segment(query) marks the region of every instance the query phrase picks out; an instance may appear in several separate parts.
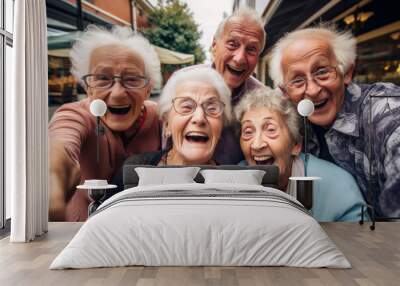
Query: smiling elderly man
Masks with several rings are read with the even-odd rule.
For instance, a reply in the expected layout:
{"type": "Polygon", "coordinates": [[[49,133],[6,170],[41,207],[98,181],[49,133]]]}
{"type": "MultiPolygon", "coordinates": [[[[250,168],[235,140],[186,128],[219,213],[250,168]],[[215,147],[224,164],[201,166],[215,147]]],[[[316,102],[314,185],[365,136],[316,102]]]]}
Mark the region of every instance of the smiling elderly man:
{"type": "MultiPolygon", "coordinates": [[[[262,20],[255,11],[246,7],[242,7],[234,11],[234,13],[223,20],[219,25],[214,36],[211,47],[211,51],[213,63],[212,65],[222,76],[225,82],[232,91],[231,105],[235,106],[246,92],[264,85],[251,75],[254,71],[260,54],[264,48],[266,36],[262,20]]],[[[215,158],[221,164],[235,164],[239,162],[244,158],[240,148],[239,142],[234,133],[233,128],[228,126],[224,130],[221,138],[216,150],[215,158]]]]}
{"type": "Polygon", "coordinates": [[[319,157],[337,164],[352,174],[356,179],[366,199],[372,204],[372,194],[368,194],[369,174],[369,163],[373,166],[371,181],[376,200],[376,213],[378,217],[400,217],[400,88],[390,83],[378,83],[366,85],[359,85],[352,82],[352,74],[354,69],[356,54],[356,40],[349,32],[341,33],[330,27],[321,26],[296,31],[288,34],[277,43],[272,52],[270,67],[270,75],[274,82],[275,86],[279,86],[290,99],[296,103],[305,98],[312,100],[315,106],[315,112],[308,118],[311,122],[313,134],[311,138],[310,147],[311,152],[319,157]],[[369,107],[372,103],[372,119],[374,130],[372,158],[369,162],[369,107]],[[389,96],[399,96],[395,98],[383,98],[389,96]],[[383,96],[378,98],[371,98],[371,96],[383,96]]]}
{"type": "Polygon", "coordinates": [[[255,11],[248,8],[242,7],[237,10],[230,16],[226,18],[220,23],[214,36],[211,48],[214,68],[222,75],[226,83],[232,91],[232,103],[235,105],[243,94],[248,91],[262,85],[258,80],[251,76],[257,64],[258,58],[264,47],[266,35],[263,26],[262,20],[255,11]]]}

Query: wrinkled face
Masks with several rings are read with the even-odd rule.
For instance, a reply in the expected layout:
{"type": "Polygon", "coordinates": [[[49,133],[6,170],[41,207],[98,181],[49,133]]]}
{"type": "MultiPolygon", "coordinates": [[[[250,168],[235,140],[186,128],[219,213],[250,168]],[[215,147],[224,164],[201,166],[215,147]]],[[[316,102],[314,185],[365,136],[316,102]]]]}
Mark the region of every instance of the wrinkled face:
{"type": "Polygon", "coordinates": [[[219,95],[213,86],[205,83],[190,81],[177,86],[176,93],[174,98],[188,98],[193,99],[198,106],[192,114],[184,115],[177,113],[173,107],[168,115],[167,130],[172,136],[173,146],[171,152],[174,162],[175,163],[186,165],[205,164],[212,159],[215,148],[219,140],[223,126],[223,113],[217,117],[213,117],[206,115],[203,109],[200,105],[206,102],[211,102],[219,100],[219,95]]]}
{"type": "Polygon", "coordinates": [[[285,188],[287,184],[291,171],[293,156],[298,155],[301,148],[301,144],[295,144],[291,138],[287,124],[278,112],[269,108],[263,107],[258,107],[247,110],[241,120],[241,129],[240,144],[246,160],[249,165],[275,165],[279,167],[280,175],[280,187],[285,188]]]}
{"type": "Polygon", "coordinates": [[[218,39],[214,38],[212,45],[212,50],[215,67],[218,72],[222,75],[226,84],[232,89],[239,87],[244,81],[250,77],[254,70],[257,63],[258,57],[261,51],[263,38],[263,32],[257,24],[244,18],[233,18],[228,22],[226,23],[223,32],[218,39]]]}
{"type": "MultiPolygon", "coordinates": [[[[147,99],[151,90],[151,85],[149,84],[142,88],[134,89],[127,89],[122,86],[120,81],[116,80],[112,87],[105,89],[87,88],[87,93],[91,99],[102,99],[107,104],[107,111],[102,120],[112,131],[125,131],[131,127],[140,114],[141,108],[145,99],[147,99]]],[[[111,76],[144,76],[145,69],[143,60],[140,56],[129,49],[122,46],[114,45],[108,45],[97,48],[92,52],[90,64],[90,74],[103,74],[111,76]]]]}
{"type": "Polygon", "coordinates": [[[322,39],[306,39],[300,40],[293,43],[282,52],[282,66],[284,77],[284,85],[298,77],[308,77],[307,87],[303,93],[295,95],[287,91],[286,92],[293,102],[297,104],[301,100],[306,98],[311,100],[315,106],[315,111],[309,118],[313,124],[325,127],[331,126],[335,119],[337,114],[340,110],[343,103],[345,90],[345,85],[351,82],[351,70],[344,76],[338,67],[338,63],[328,42],[322,39]],[[311,80],[311,74],[327,67],[336,67],[337,75],[336,79],[328,84],[319,85],[313,80],[311,80]]]}

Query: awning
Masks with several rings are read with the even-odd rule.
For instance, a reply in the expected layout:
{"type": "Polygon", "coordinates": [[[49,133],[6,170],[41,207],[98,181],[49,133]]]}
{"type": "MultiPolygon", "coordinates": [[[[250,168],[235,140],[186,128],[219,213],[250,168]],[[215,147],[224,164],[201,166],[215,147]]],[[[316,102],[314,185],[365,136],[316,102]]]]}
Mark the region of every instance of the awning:
{"type": "MultiPolygon", "coordinates": [[[[52,56],[61,57],[69,57],[69,53],[70,49],[75,41],[79,37],[80,32],[74,32],[61,35],[53,36],[48,36],[48,55],[52,56]]],[[[193,64],[195,59],[193,54],[186,54],[170,50],[156,46],[154,46],[156,52],[162,64],[172,64],[176,65],[181,64],[193,64]]]]}
{"type": "Polygon", "coordinates": [[[48,50],[48,54],[49,56],[60,57],[65,57],[65,58],[69,57],[69,55],[70,49],[58,49],[54,50],[48,50]]]}
{"type": "Polygon", "coordinates": [[[173,65],[182,64],[194,64],[194,59],[195,61],[194,55],[190,54],[186,54],[174,51],[169,50],[161,47],[155,46],[154,46],[156,53],[157,53],[161,63],[166,64],[175,64],[173,65]]]}
{"type": "Polygon", "coordinates": [[[61,35],[49,36],[48,37],[48,51],[52,50],[65,49],[69,50],[78,37],[80,36],[81,32],[77,31],[73,32],[67,33],[61,35]]]}
{"type": "Polygon", "coordinates": [[[276,5],[269,5],[263,15],[268,15],[267,21],[263,24],[267,35],[266,47],[263,52],[262,56],[266,55],[276,42],[287,33],[292,31],[326,22],[331,22],[340,30],[349,30],[352,25],[346,25],[343,19],[348,15],[369,11],[374,11],[375,15],[368,22],[358,23],[356,31],[353,26],[352,32],[357,36],[395,22],[399,20],[398,11],[394,5],[395,1],[345,0],[347,1],[329,0],[310,0],[306,1],[290,0],[275,0],[276,5]]]}

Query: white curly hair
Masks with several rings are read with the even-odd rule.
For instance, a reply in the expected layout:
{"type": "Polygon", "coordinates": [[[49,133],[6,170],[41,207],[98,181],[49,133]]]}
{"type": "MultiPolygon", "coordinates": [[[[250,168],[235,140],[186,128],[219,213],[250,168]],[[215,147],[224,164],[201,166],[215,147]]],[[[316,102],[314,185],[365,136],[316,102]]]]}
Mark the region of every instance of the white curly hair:
{"type": "Polygon", "coordinates": [[[172,75],[165,85],[159,99],[159,116],[161,120],[165,120],[172,107],[172,101],[175,96],[178,86],[186,82],[199,82],[208,84],[214,87],[218,93],[220,99],[225,105],[223,114],[224,118],[224,123],[228,124],[232,120],[231,101],[231,91],[220,74],[210,67],[203,65],[199,65],[197,66],[192,66],[181,69],[172,74],[172,75]]]}
{"type": "Polygon", "coordinates": [[[264,29],[264,23],[262,19],[255,10],[250,8],[246,6],[242,6],[237,9],[230,15],[221,21],[217,28],[216,33],[215,31],[214,38],[216,39],[220,39],[224,30],[226,24],[230,21],[236,18],[251,20],[249,21],[252,22],[256,23],[259,27],[263,34],[263,37],[261,45],[260,54],[263,49],[264,49],[266,41],[266,33],[264,29]]]}
{"type": "Polygon", "coordinates": [[[265,107],[277,112],[282,116],[288,127],[290,135],[296,144],[302,142],[301,129],[301,119],[294,104],[290,101],[288,97],[283,96],[281,91],[278,89],[272,89],[268,87],[262,87],[250,91],[246,93],[237,105],[234,110],[236,120],[240,121],[246,112],[254,108],[265,107]]]}
{"type": "Polygon", "coordinates": [[[162,83],[160,61],[154,47],[149,42],[149,41],[140,34],[133,31],[129,27],[117,26],[113,26],[111,30],[93,25],[89,25],[86,30],[77,40],[74,44],[70,52],[70,57],[72,65],[71,72],[82,85],[83,83],[82,77],[90,72],[90,63],[92,52],[97,48],[108,45],[119,45],[127,48],[138,54],[142,57],[145,67],[145,76],[149,78],[154,88],[160,88],[162,83]]]}
{"type": "Polygon", "coordinates": [[[282,53],[287,49],[289,45],[301,39],[322,39],[327,40],[330,45],[338,63],[339,69],[342,74],[345,74],[355,62],[356,56],[356,40],[350,31],[339,32],[333,25],[330,25],[323,23],[318,26],[310,28],[301,29],[287,34],[277,42],[271,52],[271,58],[269,64],[269,74],[274,83],[274,87],[280,86],[283,84],[284,78],[282,67],[282,53]]]}

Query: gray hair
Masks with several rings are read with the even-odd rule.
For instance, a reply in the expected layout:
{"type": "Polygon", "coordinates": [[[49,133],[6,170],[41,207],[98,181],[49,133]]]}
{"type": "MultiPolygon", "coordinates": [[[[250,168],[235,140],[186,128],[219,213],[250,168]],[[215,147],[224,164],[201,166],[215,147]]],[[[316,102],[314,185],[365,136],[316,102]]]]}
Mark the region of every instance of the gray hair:
{"type": "Polygon", "coordinates": [[[70,52],[70,57],[72,64],[71,73],[83,84],[82,77],[90,72],[90,62],[92,52],[97,48],[110,45],[119,45],[127,48],[140,55],[141,56],[145,66],[145,76],[149,78],[154,88],[161,88],[161,75],[160,62],[157,54],[153,46],[141,34],[133,32],[129,27],[114,26],[110,31],[94,25],[89,25],[85,31],[74,44],[70,52]]]}
{"type": "Polygon", "coordinates": [[[240,121],[246,112],[253,108],[258,108],[263,107],[271,109],[277,112],[282,116],[288,127],[291,138],[297,143],[301,142],[302,138],[300,130],[301,126],[301,120],[296,108],[294,104],[287,97],[283,96],[281,91],[278,89],[272,89],[268,87],[263,87],[252,90],[245,94],[238,104],[235,108],[234,111],[236,119],[240,121]]]}
{"type": "Polygon", "coordinates": [[[271,59],[269,63],[269,74],[274,82],[274,86],[276,87],[283,84],[284,77],[282,67],[282,53],[289,45],[298,40],[303,39],[319,39],[321,38],[328,41],[338,62],[340,70],[344,75],[355,62],[356,56],[356,40],[350,31],[344,32],[340,32],[332,25],[328,25],[323,23],[318,26],[299,30],[287,34],[276,43],[271,53],[271,59]]]}
{"type": "Polygon", "coordinates": [[[220,22],[214,35],[215,40],[216,39],[220,39],[224,30],[226,24],[234,18],[247,19],[257,24],[263,33],[263,37],[261,45],[260,54],[263,49],[264,49],[266,40],[266,33],[264,29],[264,23],[262,19],[255,10],[252,9],[246,6],[241,6],[241,7],[235,10],[231,15],[227,17],[222,21],[220,22]]]}
{"type": "Polygon", "coordinates": [[[231,103],[231,92],[221,75],[216,71],[210,67],[202,65],[198,66],[191,66],[175,72],[167,82],[163,89],[162,93],[159,99],[159,116],[163,121],[172,108],[172,101],[175,95],[178,86],[184,83],[194,81],[209,84],[215,88],[219,95],[219,99],[224,103],[224,123],[228,123],[232,120],[231,103]]]}

